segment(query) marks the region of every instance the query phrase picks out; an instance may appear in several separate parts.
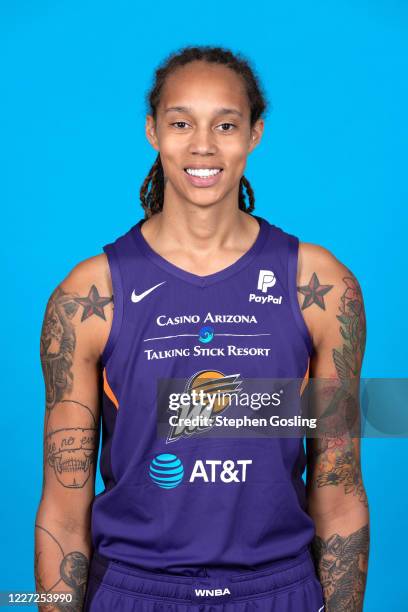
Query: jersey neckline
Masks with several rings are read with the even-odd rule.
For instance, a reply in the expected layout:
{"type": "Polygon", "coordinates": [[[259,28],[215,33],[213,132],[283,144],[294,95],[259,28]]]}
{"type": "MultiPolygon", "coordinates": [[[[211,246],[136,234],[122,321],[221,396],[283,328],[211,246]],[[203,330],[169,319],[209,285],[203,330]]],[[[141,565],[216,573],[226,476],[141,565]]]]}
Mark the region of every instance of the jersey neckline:
{"type": "Polygon", "coordinates": [[[262,248],[265,242],[268,231],[268,223],[266,219],[256,215],[252,215],[258,222],[260,227],[256,239],[250,248],[234,262],[228,266],[212,274],[201,276],[183,269],[167,260],[156,252],[149,244],[144,237],[141,231],[141,227],[145,219],[141,219],[131,228],[131,233],[142,253],[155,264],[167,272],[178,277],[187,282],[203,287],[210,285],[227,278],[239,271],[249,264],[262,248]]]}

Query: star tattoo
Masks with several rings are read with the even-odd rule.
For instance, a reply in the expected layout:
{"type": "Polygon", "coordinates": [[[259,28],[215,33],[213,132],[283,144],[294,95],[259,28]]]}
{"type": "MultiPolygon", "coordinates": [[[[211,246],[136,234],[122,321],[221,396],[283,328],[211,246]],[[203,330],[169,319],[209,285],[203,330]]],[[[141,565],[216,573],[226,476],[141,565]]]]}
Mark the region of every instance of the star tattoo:
{"type": "Polygon", "coordinates": [[[315,272],[314,272],[308,284],[303,286],[297,287],[297,290],[305,296],[302,306],[302,310],[306,308],[315,303],[321,308],[325,311],[325,306],[323,296],[329,291],[330,291],[333,285],[321,285],[315,272]]]}
{"type": "Polygon", "coordinates": [[[89,293],[87,297],[74,298],[75,301],[80,304],[83,308],[81,322],[85,320],[94,314],[103,319],[106,320],[103,308],[110,302],[113,301],[111,297],[101,297],[95,285],[92,285],[90,289],[89,293]]]}

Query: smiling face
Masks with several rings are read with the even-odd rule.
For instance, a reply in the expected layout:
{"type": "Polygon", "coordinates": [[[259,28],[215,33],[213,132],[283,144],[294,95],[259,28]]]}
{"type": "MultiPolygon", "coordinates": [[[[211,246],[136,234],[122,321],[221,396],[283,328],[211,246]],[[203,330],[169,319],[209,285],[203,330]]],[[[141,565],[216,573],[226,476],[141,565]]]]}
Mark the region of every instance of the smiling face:
{"type": "Polygon", "coordinates": [[[231,199],[236,205],[238,200],[239,182],[244,173],[247,157],[260,140],[263,129],[263,120],[259,119],[251,129],[250,122],[250,108],[243,78],[227,67],[202,61],[195,61],[177,69],[167,77],[162,89],[155,122],[151,114],[146,117],[146,134],[153,147],[160,153],[164,174],[167,178],[164,202],[176,199],[203,206],[231,199]]]}

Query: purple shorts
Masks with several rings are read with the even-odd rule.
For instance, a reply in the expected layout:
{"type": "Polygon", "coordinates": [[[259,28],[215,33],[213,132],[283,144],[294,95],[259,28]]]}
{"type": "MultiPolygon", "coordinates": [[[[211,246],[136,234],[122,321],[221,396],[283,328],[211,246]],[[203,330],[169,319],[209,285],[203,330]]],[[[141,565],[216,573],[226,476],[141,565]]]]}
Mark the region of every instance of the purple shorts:
{"type": "Polygon", "coordinates": [[[172,574],[142,570],[124,563],[108,559],[95,552],[92,557],[83,612],[324,612],[323,588],[316,575],[310,552],[307,550],[296,558],[272,563],[265,569],[254,571],[219,568],[207,568],[197,571],[197,575],[172,574]]]}

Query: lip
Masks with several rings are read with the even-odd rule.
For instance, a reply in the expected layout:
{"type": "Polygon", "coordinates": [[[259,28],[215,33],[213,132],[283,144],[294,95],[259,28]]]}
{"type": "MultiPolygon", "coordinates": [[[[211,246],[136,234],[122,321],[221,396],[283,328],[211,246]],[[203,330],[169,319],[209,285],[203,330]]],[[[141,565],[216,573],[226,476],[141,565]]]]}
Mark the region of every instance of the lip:
{"type": "Polygon", "coordinates": [[[192,163],[187,165],[184,169],[189,168],[198,169],[202,168],[203,169],[223,169],[223,167],[215,164],[196,163],[192,163]]]}
{"type": "Polygon", "coordinates": [[[185,167],[196,169],[201,168],[205,169],[209,168],[214,169],[219,169],[220,171],[216,175],[207,177],[200,177],[189,175],[186,171],[186,169],[183,170],[184,174],[192,185],[198,187],[210,187],[214,185],[219,181],[223,171],[223,168],[215,165],[199,165],[195,164],[185,167]]]}

